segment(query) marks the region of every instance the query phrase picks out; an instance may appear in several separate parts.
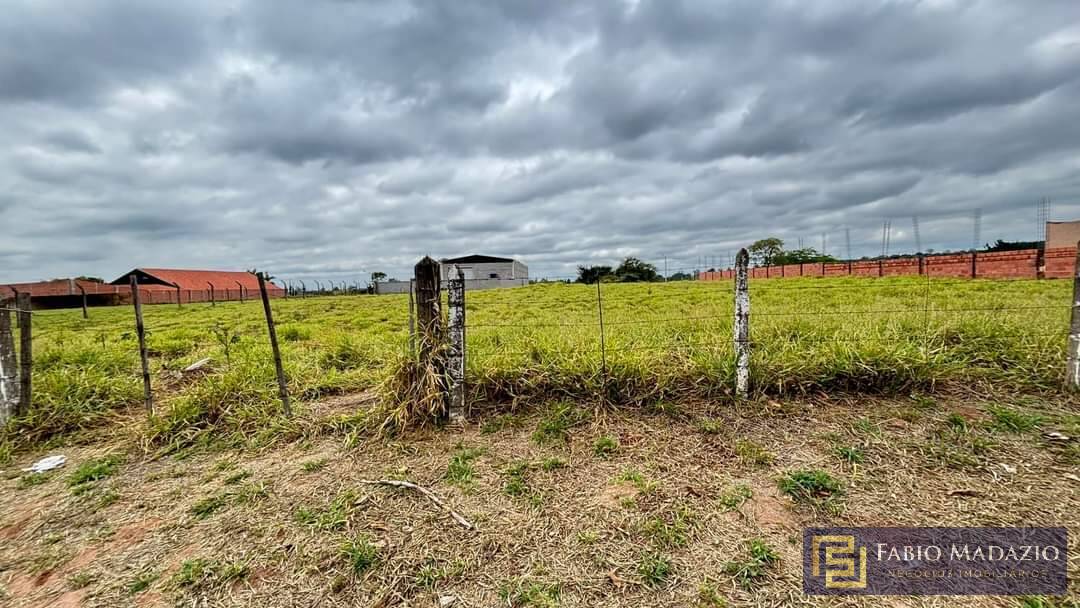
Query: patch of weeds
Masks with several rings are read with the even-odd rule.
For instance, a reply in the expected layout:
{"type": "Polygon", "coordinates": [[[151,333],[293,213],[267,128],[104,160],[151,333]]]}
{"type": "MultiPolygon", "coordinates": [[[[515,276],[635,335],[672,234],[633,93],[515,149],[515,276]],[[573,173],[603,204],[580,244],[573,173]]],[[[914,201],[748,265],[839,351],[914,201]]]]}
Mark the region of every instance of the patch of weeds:
{"type": "Polygon", "coordinates": [[[959,433],[963,433],[967,432],[969,427],[967,419],[962,415],[956,412],[951,412],[946,419],[947,426],[953,431],[959,433]]]}
{"type": "Polygon", "coordinates": [[[86,572],[79,572],[68,577],[67,582],[69,588],[74,590],[83,589],[95,581],[96,577],[94,574],[86,572]]]}
{"type": "Polygon", "coordinates": [[[338,495],[325,509],[311,509],[302,506],[297,508],[294,514],[294,519],[299,523],[311,526],[321,530],[332,530],[344,527],[347,522],[357,498],[354,490],[346,490],[338,495]]]}
{"type": "Polygon", "coordinates": [[[20,489],[25,489],[46,483],[52,477],[50,473],[44,472],[39,473],[35,472],[19,476],[18,487],[20,489]]]}
{"type": "Polygon", "coordinates": [[[728,562],[724,568],[725,573],[733,577],[742,588],[749,590],[754,588],[764,580],[770,568],[779,561],[779,556],[770,546],[760,539],[752,539],[748,544],[747,550],[748,556],[745,560],[728,562]]]}
{"type": "Polygon", "coordinates": [[[251,472],[246,470],[241,470],[231,475],[224,480],[222,484],[229,485],[235,485],[251,476],[251,472]]]}
{"type": "Polygon", "coordinates": [[[692,517],[692,513],[686,506],[681,506],[672,512],[670,518],[656,517],[647,520],[642,527],[643,531],[657,547],[668,549],[682,547],[688,545],[692,517]]]}
{"type": "Polygon", "coordinates": [[[922,412],[915,408],[909,407],[899,408],[894,412],[896,417],[904,422],[913,423],[918,421],[922,416],[922,412]]]}
{"type": "Polygon", "coordinates": [[[178,571],[171,580],[172,586],[179,588],[207,588],[213,586],[222,586],[234,581],[246,577],[249,571],[247,563],[243,562],[228,562],[224,563],[202,558],[185,560],[178,571]]]}
{"type": "Polygon", "coordinates": [[[720,595],[715,586],[707,581],[699,585],[697,596],[697,605],[701,608],[727,608],[728,605],[726,599],[720,595]]]}
{"type": "Polygon", "coordinates": [[[616,477],[614,481],[621,482],[627,482],[632,483],[641,493],[649,493],[656,489],[657,485],[656,481],[650,479],[639,471],[633,468],[627,468],[616,477]]]}
{"type": "Polygon", "coordinates": [[[564,459],[557,457],[550,457],[545,459],[541,462],[540,466],[543,471],[549,472],[566,467],[567,463],[564,459]]]}
{"type": "Polygon", "coordinates": [[[230,492],[229,497],[239,504],[249,504],[262,499],[268,497],[269,493],[264,482],[259,481],[245,484],[233,492],[230,492]]]}
{"type": "Polygon", "coordinates": [[[863,452],[860,448],[853,446],[838,446],[836,449],[836,454],[844,461],[850,464],[855,464],[863,462],[864,456],[863,452]]]}
{"type": "Polygon", "coordinates": [[[515,414],[506,413],[494,416],[485,420],[480,428],[481,434],[491,434],[509,428],[519,428],[524,425],[521,417],[515,414]]]}
{"type": "Polygon", "coordinates": [[[580,544],[587,545],[592,545],[599,541],[599,534],[594,530],[587,530],[578,532],[577,539],[580,544]]]}
{"type": "Polygon", "coordinates": [[[105,508],[113,504],[119,500],[120,494],[114,490],[108,489],[97,495],[93,508],[94,511],[105,508]]]}
{"type": "Polygon", "coordinates": [[[720,434],[724,431],[725,427],[723,420],[719,418],[705,418],[698,421],[697,428],[701,433],[709,435],[715,435],[720,434]]]}
{"type": "Polygon", "coordinates": [[[937,406],[937,401],[932,397],[913,392],[910,397],[916,407],[925,410],[935,409],[937,406]]]}
{"type": "Polygon", "coordinates": [[[72,472],[67,481],[68,485],[76,495],[83,493],[95,482],[110,476],[114,474],[122,460],[121,456],[115,454],[84,462],[72,472]]]}
{"type": "Polygon", "coordinates": [[[817,470],[794,470],[785,474],[778,482],[779,489],[797,501],[812,504],[821,504],[843,494],[842,484],[825,471],[817,470]]]}
{"type": "Polygon", "coordinates": [[[994,430],[1004,431],[1014,433],[1021,433],[1033,430],[1039,427],[1042,423],[1042,418],[1037,415],[1024,413],[1014,409],[1004,406],[989,406],[987,409],[990,413],[993,419],[990,425],[994,430]]]}
{"type": "Polygon", "coordinates": [[[474,448],[460,449],[452,458],[447,468],[445,478],[452,483],[459,485],[466,485],[471,484],[475,477],[475,471],[472,465],[473,461],[484,453],[483,449],[474,448]]]}
{"type": "Polygon", "coordinates": [[[737,484],[721,495],[718,501],[725,511],[735,510],[741,507],[746,501],[752,497],[752,492],[750,487],[745,484],[737,484]]]}
{"type": "Polygon", "coordinates": [[[509,606],[516,607],[553,608],[559,605],[561,591],[558,585],[551,584],[520,578],[500,583],[498,592],[500,599],[509,606]]]}
{"type": "Polygon", "coordinates": [[[223,495],[211,495],[197,502],[190,508],[190,512],[198,519],[203,519],[210,516],[215,512],[227,506],[227,498],[223,495]]]}
{"type": "Polygon", "coordinates": [[[645,585],[655,588],[663,586],[669,579],[673,570],[672,562],[664,555],[657,553],[650,553],[643,556],[639,561],[637,567],[637,572],[645,585]]]}
{"type": "Polygon", "coordinates": [[[766,466],[772,464],[774,460],[774,455],[762,446],[750,440],[741,439],[735,442],[735,452],[739,459],[745,463],[757,466],[766,466]]]}
{"type": "Polygon", "coordinates": [[[429,560],[417,573],[414,583],[418,586],[430,590],[435,588],[438,583],[444,580],[460,576],[465,572],[465,563],[457,559],[452,564],[440,565],[435,560],[429,560]]]}
{"type": "Polygon", "coordinates": [[[565,443],[569,436],[569,429],[581,424],[589,418],[589,413],[571,403],[565,402],[552,406],[538,424],[532,435],[533,441],[539,444],[565,443]]]}
{"type": "Polygon", "coordinates": [[[151,573],[153,572],[141,574],[127,586],[127,590],[130,595],[135,595],[144,591],[150,587],[160,576],[158,573],[151,573]]]}
{"type": "Polygon", "coordinates": [[[596,439],[593,445],[593,451],[596,456],[602,458],[607,458],[614,454],[619,448],[619,443],[615,438],[608,435],[604,435],[596,439]]]}
{"type": "Polygon", "coordinates": [[[864,417],[857,420],[852,426],[852,433],[857,436],[867,437],[873,439],[881,439],[882,433],[880,426],[876,423],[867,418],[864,417]]]}
{"type": "Polygon", "coordinates": [[[647,405],[647,410],[652,413],[667,416],[674,419],[678,419],[684,416],[681,408],[677,403],[665,400],[661,400],[647,405]]]}
{"type": "Polygon", "coordinates": [[[325,467],[329,459],[323,458],[321,459],[313,460],[302,463],[301,467],[304,472],[309,473],[317,472],[325,467]]]}
{"type": "Polygon", "coordinates": [[[361,575],[379,562],[379,557],[378,548],[370,542],[366,536],[358,536],[342,544],[341,554],[349,564],[356,575],[361,575]]]}
{"type": "Polygon", "coordinates": [[[526,479],[526,474],[531,466],[525,461],[519,461],[512,464],[505,470],[508,480],[504,486],[503,491],[508,495],[517,498],[527,499],[531,506],[535,508],[541,507],[543,503],[543,495],[531,487],[526,479]]]}
{"type": "Polygon", "coordinates": [[[1046,596],[1022,596],[1017,600],[1020,608],[1080,608],[1080,603],[1072,599],[1066,598],[1059,599],[1046,596]]]}

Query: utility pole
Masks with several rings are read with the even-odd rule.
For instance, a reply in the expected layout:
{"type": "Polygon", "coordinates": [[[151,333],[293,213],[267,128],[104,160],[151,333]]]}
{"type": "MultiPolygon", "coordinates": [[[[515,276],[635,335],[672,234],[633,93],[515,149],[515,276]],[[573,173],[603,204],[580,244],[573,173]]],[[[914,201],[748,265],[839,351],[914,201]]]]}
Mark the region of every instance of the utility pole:
{"type": "Polygon", "coordinates": [[[973,222],[973,242],[972,251],[976,251],[980,248],[981,238],[982,209],[977,207],[974,211],[973,222]]]}
{"type": "Polygon", "coordinates": [[[851,247],[850,232],[850,228],[846,226],[845,232],[846,255],[848,260],[852,259],[851,247]]]}

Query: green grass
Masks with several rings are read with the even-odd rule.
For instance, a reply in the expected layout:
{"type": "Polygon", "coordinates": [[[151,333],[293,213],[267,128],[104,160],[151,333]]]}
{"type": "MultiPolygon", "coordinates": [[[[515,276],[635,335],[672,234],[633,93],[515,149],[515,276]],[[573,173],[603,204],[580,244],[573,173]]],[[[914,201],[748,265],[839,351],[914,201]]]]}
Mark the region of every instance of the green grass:
{"type": "MultiPolygon", "coordinates": [[[[986,382],[1031,391],[1056,390],[1062,385],[1071,287],[1068,281],[927,280],[921,277],[845,278],[751,281],[752,319],[751,389],[757,394],[800,394],[820,390],[915,393],[914,408],[930,411],[924,392],[944,382],[986,382]],[[991,310],[1023,306],[1026,310],[991,310]]],[[[734,381],[731,283],[692,281],[650,284],[606,284],[604,291],[606,361],[602,365],[597,336],[595,287],[575,284],[539,284],[523,288],[470,292],[466,383],[474,393],[498,402],[528,403],[557,398],[572,403],[642,404],[661,413],[684,397],[716,398],[727,394],[734,381]]],[[[298,423],[283,421],[262,309],[254,302],[144,307],[158,415],[144,429],[149,445],[177,451],[216,440],[245,447],[298,436],[305,431],[298,423]],[[213,360],[208,373],[165,387],[158,378],[206,356],[213,360]]],[[[29,413],[10,422],[0,433],[2,451],[105,425],[119,412],[139,413],[142,386],[130,307],[93,308],[85,321],[78,310],[38,311],[34,316],[34,403],[29,413]]],[[[273,302],[288,383],[298,414],[304,414],[306,403],[326,395],[389,386],[402,373],[407,345],[407,295],[284,298],[273,302]]],[[[541,423],[533,435],[539,443],[562,442],[581,420],[579,411],[566,409],[541,423]]],[[[516,425],[516,419],[485,423],[485,432],[516,425]]],[[[1008,430],[1017,420],[996,421],[1008,430]]]]}
{"type": "Polygon", "coordinates": [[[749,591],[762,583],[770,570],[779,562],[779,557],[775,550],[761,539],[751,539],[747,544],[747,554],[744,559],[727,562],[723,570],[734,579],[738,585],[749,591]]]}
{"type": "Polygon", "coordinates": [[[778,484],[779,489],[797,501],[814,505],[827,505],[834,499],[844,494],[842,483],[826,472],[819,470],[795,470],[788,472],[779,479],[778,484]]]}
{"type": "Polygon", "coordinates": [[[774,460],[774,455],[762,446],[750,440],[741,439],[736,442],[734,448],[736,454],[742,462],[756,466],[766,466],[772,464],[774,460]]]}
{"type": "Polygon", "coordinates": [[[616,452],[619,448],[619,444],[617,440],[610,436],[605,435],[595,439],[593,446],[593,451],[596,456],[600,458],[608,458],[616,452]]]}
{"type": "Polygon", "coordinates": [[[637,572],[646,586],[651,587],[662,587],[667,583],[673,573],[674,568],[669,558],[659,553],[650,553],[640,557],[637,567],[637,572]]]}
{"type": "Polygon", "coordinates": [[[530,580],[525,577],[508,581],[504,581],[500,584],[498,592],[500,598],[506,605],[511,607],[554,608],[559,605],[561,592],[559,585],[530,580]]]}
{"type": "Polygon", "coordinates": [[[377,564],[379,560],[379,555],[377,547],[371,543],[369,539],[365,536],[358,536],[349,540],[342,545],[341,552],[342,556],[350,566],[356,575],[361,575],[368,570],[377,564]]]}
{"type": "Polygon", "coordinates": [[[723,493],[720,497],[718,501],[725,511],[735,510],[741,507],[746,501],[752,497],[752,492],[750,486],[743,484],[737,484],[723,493]]]}
{"type": "Polygon", "coordinates": [[[446,479],[455,484],[464,486],[472,483],[476,476],[472,462],[484,454],[484,449],[467,448],[463,448],[453,455],[447,468],[446,479]]]}
{"type": "Polygon", "coordinates": [[[111,455],[98,459],[90,460],[82,463],[68,476],[68,486],[75,487],[94,482],[110,476],[115,473],[119,465],[123,461],[121,457],[117,455],[111,455]]]}
{"type": "Polygon", "coordinates": [[[1036,429],[1042,424],[1042,419],[1039,415],[1028,414],[1006,406],[989,406],[987,409],[992,417],[991,427],[997,430],[1014,433],[1022,433],[1036,429]]]}

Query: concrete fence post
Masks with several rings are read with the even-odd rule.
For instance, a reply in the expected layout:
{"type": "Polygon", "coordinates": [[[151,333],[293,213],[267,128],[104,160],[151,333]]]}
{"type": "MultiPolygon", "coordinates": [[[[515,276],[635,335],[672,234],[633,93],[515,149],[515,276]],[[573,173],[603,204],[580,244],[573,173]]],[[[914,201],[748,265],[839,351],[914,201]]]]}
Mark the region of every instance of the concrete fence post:
{"type": "Polygon", "coordinates": [[[1066,388],[1073,390],[1080,390],[1080,242],[1078,247],[1074,265],[1073,274],[1074,278],[1072,300],[1070,328],[1068,342],[1066,381],[1066,388]]]}
{"type": "Polygon", "coordinates": [[[455,266],[456,278],[448,280],[448,326],[449,340],[447,356],[447,370],[449,395],[448,404],[449,421],[453,422],[464,421],[465,397],[466,332],[465,287],[464,272],[455,266]]]}
{"type": "Polygon", "coordinates": [[[416,288],[417,328],[419,347],[419,359],[418,364],[421,370],[428,370],[441,380],[445,378],[446,364],[444,349],[444,334],[441,307],[441,291],[439,262],[426,256],[414,266],[414,275],[416,288]]]}
{"type": "Polygon", "coordinates": [[[153,415],[153,405],[151,381],[149,369],[148,354],[145,338],[145,329],[143,321],[139,286],[136,274],[133,273],[130,278],[130,284],[135,315],[136,327],[142,371],[145,405],[148,415],[153,415]]]}
{"type": "Polygon", "coordinates": [[[24,415],[29,412],[32,400],[32,363],[33,359],[32,346],[32,303],[31,292],[20,292],[16,298],[16,305],[18,309],[18,325],[20,337],[19,361],[20,375],[20,383],[19,404],[17,414],[24,415]]]}
{"type": "Polygon", "coordinates": [[[18,368],[11,322],[11,315],[15,300],[0,300],[0,425],[4,424],[18,411],[19,397],[18,368]]]}
{"type": "Polygon", "coordinates": [[[749,389],[749,360],[750,356],[749,331],[750,300],[748,286],[748,274],[749,254],[745,248],[740,250],[736,258],[735,279],[734,343],[736,355],[736,395],[741,398],[747,397],[749,389]]]}

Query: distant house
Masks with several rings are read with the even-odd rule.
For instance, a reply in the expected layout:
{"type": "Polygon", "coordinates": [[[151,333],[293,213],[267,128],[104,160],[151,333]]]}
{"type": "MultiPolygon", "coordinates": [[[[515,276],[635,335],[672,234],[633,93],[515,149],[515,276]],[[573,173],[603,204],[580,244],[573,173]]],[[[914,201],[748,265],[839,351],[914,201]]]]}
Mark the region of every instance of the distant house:
{"type": "MultiPolygon", "coordinates": [[[[520,261],[508,258],[473,254],[455,258],[445,258],[440,260],[440,278],[444,288],[449,279],[457,277],[457,268],[461,271],[465,279],[465,287],[467,291],[524,286],[529,284],[528,267],[520,261]]],[[[401,294],[408,293],[410,288],[410,280],[384,281],[374,283],[375,294],[401,294]]]]}
{"type": "Polygon", "coordinates": [[[81,306],[84,295],[89,306],[98,306],[119,304],[127,298],[129,291],[127,287],[120,287],[92,280],[69,278],[36,282],[4,284],[0,286],[0,300],[13,297],[18,293],[30,293],[32,307],[38,309],[75,308],[81,306]]]}
{"type": "Polygon", "coordinates": [[[453,275],[455,266],[462,271],[466,280],[477,279],[528,279],[528,267],[519,261],[509,258],[473,254],[455,258],[445,258],[440,261],[441,280],[445,281],[450,278],[457,278],[453,275]]]}
{"type": "MultiPolygon", "coordinates": [[[[253,299],[260,297],[257,277],[249,272],[233,271],[145,268],[136,268],[112,281],[111,285],[128,286],[133,275],[137,278],[142,301],[148,303],[175,303],[220,301],[253,299]]],[[[283,297],[286,291],[272,282],[267,284],[268,296],[273,297],[283,297]]]]}

